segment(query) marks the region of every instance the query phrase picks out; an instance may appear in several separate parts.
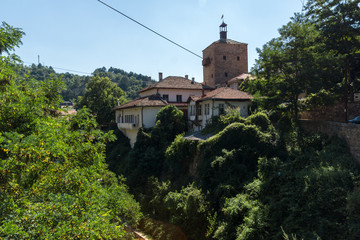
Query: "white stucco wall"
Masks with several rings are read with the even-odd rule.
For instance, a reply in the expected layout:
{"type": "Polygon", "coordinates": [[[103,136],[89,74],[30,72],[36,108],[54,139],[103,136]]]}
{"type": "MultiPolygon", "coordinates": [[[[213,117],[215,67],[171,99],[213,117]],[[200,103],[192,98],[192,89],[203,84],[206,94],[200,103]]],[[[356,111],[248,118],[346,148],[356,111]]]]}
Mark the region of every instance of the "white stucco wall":
{"type": "Polygon", "coordinates": [[[156,120],[156,116],[158,112],[159,112],[162,107],[144,107],[143,112],[143,127],[148,128],[155,126],[156,120]]]}
{"type": "Polygon", "coordinates": [[[142,127],[149,128],[155,126],[155,122],[157,113],[159,112],[162,107],[138,107],[134,108],[131,108],[118,110],[117,109],[115,114],[116,116],[116,120],[118,128],[130,139],[130,143],[132,147],[133,147],[136,140],[137,133],[139,128],[142,127]],[[125,123],[125,115],[134,115],[134,123],[125,123]],[[118,121],[120,116],[123,117],[122,121],[118,121]]]}
{"type": "Polygon", "coordinates": [[[151,90],[147,90],[143,92],[141,92],[139,93],[140,97],[143,97],[153,95],[157,93],[157,89],[149,89],[151,90]]]}
{"type": "Polygon", "coordinates": [[[124,135],[128,137],[129,138],[131,147],[133,148],[136,141],[137,133],[138,133],[138,129],[126,129],[123,128],[119,130],[122,131],[124,135]]]}
{"type": "MultiPolygon", "coordinates": [[[[136,107],[138,108],[133,108],[118,110],[116,110],[116,122],[119,124],[118,117],[121,116],[123,121],[119,121],[125,123],[125,115],[134,115],[135,118],[135,115],[137,119],[138,119],[136,123],[140,126],[142,125],[141,118],[141,107],[136,107]]],[[[119,127],[119,125],[117,126],[119,127]]]]}

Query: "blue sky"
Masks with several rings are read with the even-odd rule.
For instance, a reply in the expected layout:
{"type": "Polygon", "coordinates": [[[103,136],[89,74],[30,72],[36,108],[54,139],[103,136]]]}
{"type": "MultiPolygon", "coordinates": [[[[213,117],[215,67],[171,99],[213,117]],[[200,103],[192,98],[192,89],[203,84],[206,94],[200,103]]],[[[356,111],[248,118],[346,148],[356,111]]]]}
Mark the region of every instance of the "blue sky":
{"type": "MultiPolygon", "coordinates": [[[[150,76],[154,79],[158,80],[158,72],[163,72],[164,76],[184,76],[195,77],[196,81],[202,82],[202,70],[201,59],[170,43],[112,10],[106,7],[96,0],[0,0],[0,21],[4,21],[13,26],[22,28],[26,35],[22,39],[23,45],[14,52],[19,55],[26,65],[33,63],[37,64],[39,54],[41,63],[45,65],[87,73],[91,73],[97,68],[110,66],[150,76]]],[[[278,29],[287,23],[295,12],[300,12],[302,8],[302,0],[204,0],[102,0],[106,3],[197,54],[202,56],[202,50],[218,39],[222,13],[228,26],[228,38],[248,44],[249,71],[254,64],[257,57],[256,48],[261,48],[265,43],[278,36],[278,29]]],[[[58,72],[65,72],[58,69],[54,69],[58,72]]]]}

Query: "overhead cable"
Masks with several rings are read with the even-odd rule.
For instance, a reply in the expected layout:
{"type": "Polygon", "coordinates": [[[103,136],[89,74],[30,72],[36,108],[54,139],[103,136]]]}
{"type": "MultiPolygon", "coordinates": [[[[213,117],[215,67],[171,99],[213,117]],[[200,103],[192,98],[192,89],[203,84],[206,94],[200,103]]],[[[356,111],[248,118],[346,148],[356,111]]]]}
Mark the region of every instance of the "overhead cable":
{"type": "MultiPolygon", "coordinates": [[[[78,73],[90,75],[92,75],[92,73],[90,73],[74,70],[66,69],[57,67],[49,66],[50,67],[54,69],[56,69],[69,72],[78,73]]],[[[27,62],[23,61],[23,63],[29,64],[33,64],[36,65],[35,63],[27,62]]]]}
{"type": "Polygon", "coordinates": [[[161,34],[155,31],[134,19],[125,14],[111,6],[100,0],[96,0],[111,9],[127,18],[141,26],[159,36],[175,45],[192,54],[202,59],[203,58],[199,55],[193,52],[179,44],[161,34]]]}

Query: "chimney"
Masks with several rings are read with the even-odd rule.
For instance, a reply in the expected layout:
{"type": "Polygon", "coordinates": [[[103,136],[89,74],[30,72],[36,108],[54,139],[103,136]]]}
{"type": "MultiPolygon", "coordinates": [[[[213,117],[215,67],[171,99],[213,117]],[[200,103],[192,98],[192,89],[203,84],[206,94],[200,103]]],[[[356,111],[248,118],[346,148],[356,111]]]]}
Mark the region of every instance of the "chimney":
{"type": "Polygon", "coordinates": [[[185,75],[185,78],[188,79],[188,75],[185,75]]]}
{"type": "Polygon", "coordinates": [[[152,86],[151,85],[151,77],[148,77],[148,87],[152,86]]]}
{"type": "Polygon", "coordinates": [[[195,78],[193,76],[191,83],[192,84],[196,83],[195,82],[195,78]]]}
{"type": "Polygon", "coordinates": [[[163,79],[163,73],[161,72],[159,72],[159,81],[162,81],[163,79]]]}

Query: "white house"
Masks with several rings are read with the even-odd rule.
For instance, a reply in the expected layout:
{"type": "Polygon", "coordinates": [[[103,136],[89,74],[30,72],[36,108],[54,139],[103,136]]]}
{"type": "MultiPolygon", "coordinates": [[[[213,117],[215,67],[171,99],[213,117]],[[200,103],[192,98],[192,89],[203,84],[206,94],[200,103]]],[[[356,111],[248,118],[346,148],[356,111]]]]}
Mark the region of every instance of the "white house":
{"type": "Polygon", "coordinates": [[[159,96],[153,95],[151,96],[143,97],[114,108],[116,117],[116,122],[118,127],[130,140],[131,147],[136,141],[137,132],[139,128],[143,127],[147,128],[155,126],[155,122],[156,116],[160,109],[169,104],[159,96]]]}
{"type": "Polygon", "coordinates": [[[156,83],[139,91],[141,97],[120,106],[114,108],[118,128],[130,139],[131,146],[133,146],[136,140],[138,129],[142,127],[149,128],[155,126],[156,116],[160,109],[168,105],[174,105],[184,112],[186,117],[188,112],[187,107],[187,99],[191,96],[201,96],[211,91],[212,89],[200,83],[195,82],[194,79],[190,80],[187,78],[170,76],[162,80],[162,75],[160,72],[159,77],[159,82],[156,83]]]}
{"type": "Polygon", "coordinates": [[[223,88],[218,88],[200,97],[198,96],[193,96],[189,97],[188,102],[188,120],[190,129],[197,131],[201,130],[213,116],[218,116],[225,113],[225,109],[229,107],[239,109],[241,117],[248,117],[248,109],[251,103],[252,96],[245,92],[227,87],[221,87],[223,88]]]}

